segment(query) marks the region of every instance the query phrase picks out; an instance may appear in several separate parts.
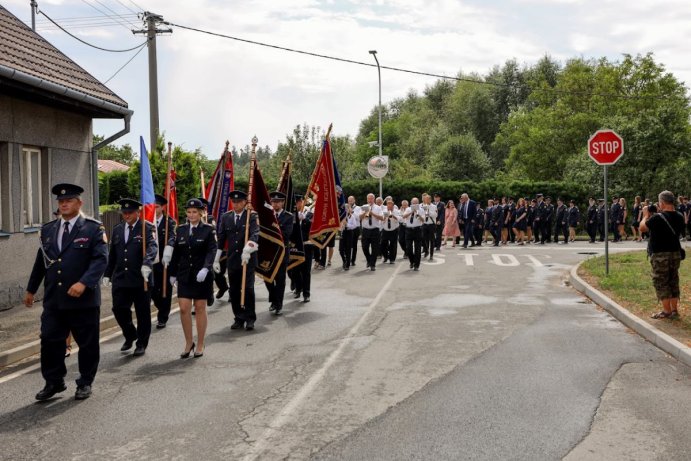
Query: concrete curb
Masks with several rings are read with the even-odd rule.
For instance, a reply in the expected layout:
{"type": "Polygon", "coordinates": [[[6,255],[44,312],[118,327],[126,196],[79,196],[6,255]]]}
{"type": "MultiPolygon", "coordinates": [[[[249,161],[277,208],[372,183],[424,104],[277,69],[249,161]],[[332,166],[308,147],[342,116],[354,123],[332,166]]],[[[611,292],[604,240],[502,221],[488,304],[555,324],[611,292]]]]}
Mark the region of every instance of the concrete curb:
{"type": "Polygon", "coordinates": [[[575,289],[589,298],[608,312],[622,323],[662,350],[681,362],[691,367],[691,348],[685,345],[636,316],[590,285],[578,276],[577,272],[582,263],[579,263],[570,270],[570,283],[575,289]]]}

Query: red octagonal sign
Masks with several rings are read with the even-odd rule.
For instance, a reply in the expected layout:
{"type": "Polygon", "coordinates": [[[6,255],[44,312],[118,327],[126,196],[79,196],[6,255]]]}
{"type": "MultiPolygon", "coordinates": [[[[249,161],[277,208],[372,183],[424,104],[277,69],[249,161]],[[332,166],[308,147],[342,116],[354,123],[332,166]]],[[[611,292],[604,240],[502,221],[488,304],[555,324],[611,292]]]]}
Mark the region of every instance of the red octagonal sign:
{"type": "Polygon", "coordinates": [[[588,140],[588,152],[590,157],[599,165],[614,165],[624,153],[623,140],[617,133],[612,130],[599,130],[588,140]]]}

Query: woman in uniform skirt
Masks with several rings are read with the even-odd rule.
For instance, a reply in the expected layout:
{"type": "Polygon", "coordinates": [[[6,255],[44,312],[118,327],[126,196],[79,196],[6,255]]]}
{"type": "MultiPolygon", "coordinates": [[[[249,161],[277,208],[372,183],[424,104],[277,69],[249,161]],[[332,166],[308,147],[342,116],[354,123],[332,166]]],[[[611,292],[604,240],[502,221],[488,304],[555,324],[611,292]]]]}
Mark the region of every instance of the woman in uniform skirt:
{"type": "Polygon", "coordinates": [[[515,235],[517,244],[520,245],[524,245],[525,239],[525,234],[527,229],[527,225],[528,211],[526,205],[526,200],[523,198],[519,198],[518,205],[515,211],[515,218],[513,226],[513,231],[515,235]]]}
{"type": "Polygon", "coordinates": [[[170,265],[171,285],[177,281],[180,316],[186,343],[181,358],[188,358],[192,352],[195,358],[202,356],[204,351],[204,343],[207,324],[207,315],[206,310],[207,300],[213,291],[213,273],[212,268],[217,248],[217,242],[215,228],[202,222],[204,204],[198,199],[192,199],[187,201],[185,208],[188,222],[178,228],[172,259],[170,265]],[[191,312],[193,305],[195,310],[197,333],[196,350],[193,337],[191,312]]]}

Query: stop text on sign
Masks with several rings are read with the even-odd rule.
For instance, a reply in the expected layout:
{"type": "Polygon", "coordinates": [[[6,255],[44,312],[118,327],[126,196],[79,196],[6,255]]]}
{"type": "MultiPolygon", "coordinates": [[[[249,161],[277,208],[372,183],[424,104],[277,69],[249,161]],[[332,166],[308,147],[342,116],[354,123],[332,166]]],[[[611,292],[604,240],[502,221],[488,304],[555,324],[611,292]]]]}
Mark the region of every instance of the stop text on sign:
{"type": "Polygon", "coordinates": [[[621,147],[621,143],[618,141],[601,141],[599,142],[593,143],[592,147],[593,151],[593,155],[606,154],[613,154],[618,151],[621,147]]]}
{"type": "Polygon", "coordinates": [[[611,165],[617,162],[624,152],[623,139],[617,133],[612,130],[598,130],[588,141],[588,155],[599,165],[611,165]]]}

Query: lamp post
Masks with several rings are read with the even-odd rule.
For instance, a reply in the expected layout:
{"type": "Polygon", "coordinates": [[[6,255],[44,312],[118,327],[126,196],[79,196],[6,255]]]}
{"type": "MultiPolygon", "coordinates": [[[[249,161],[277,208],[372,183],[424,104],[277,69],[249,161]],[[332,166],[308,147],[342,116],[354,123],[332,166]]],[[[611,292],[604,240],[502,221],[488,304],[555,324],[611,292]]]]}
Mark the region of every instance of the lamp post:
{"type": "MultiPolygon", "coordinates": [[[[374,58],[377,65],[378,73],[378,88],[379,92],[378,105],[378,139],[379,155],[381,158],[383,149],[382,142],[382,116],[381,93],[381,78],[380,65],[377,56],[377,50],[370,50],[369,54],[373,55],[374,58]]],[[[379,196],[383,198],[382,185],[382,177],[379,180],[379,196]]]]}

